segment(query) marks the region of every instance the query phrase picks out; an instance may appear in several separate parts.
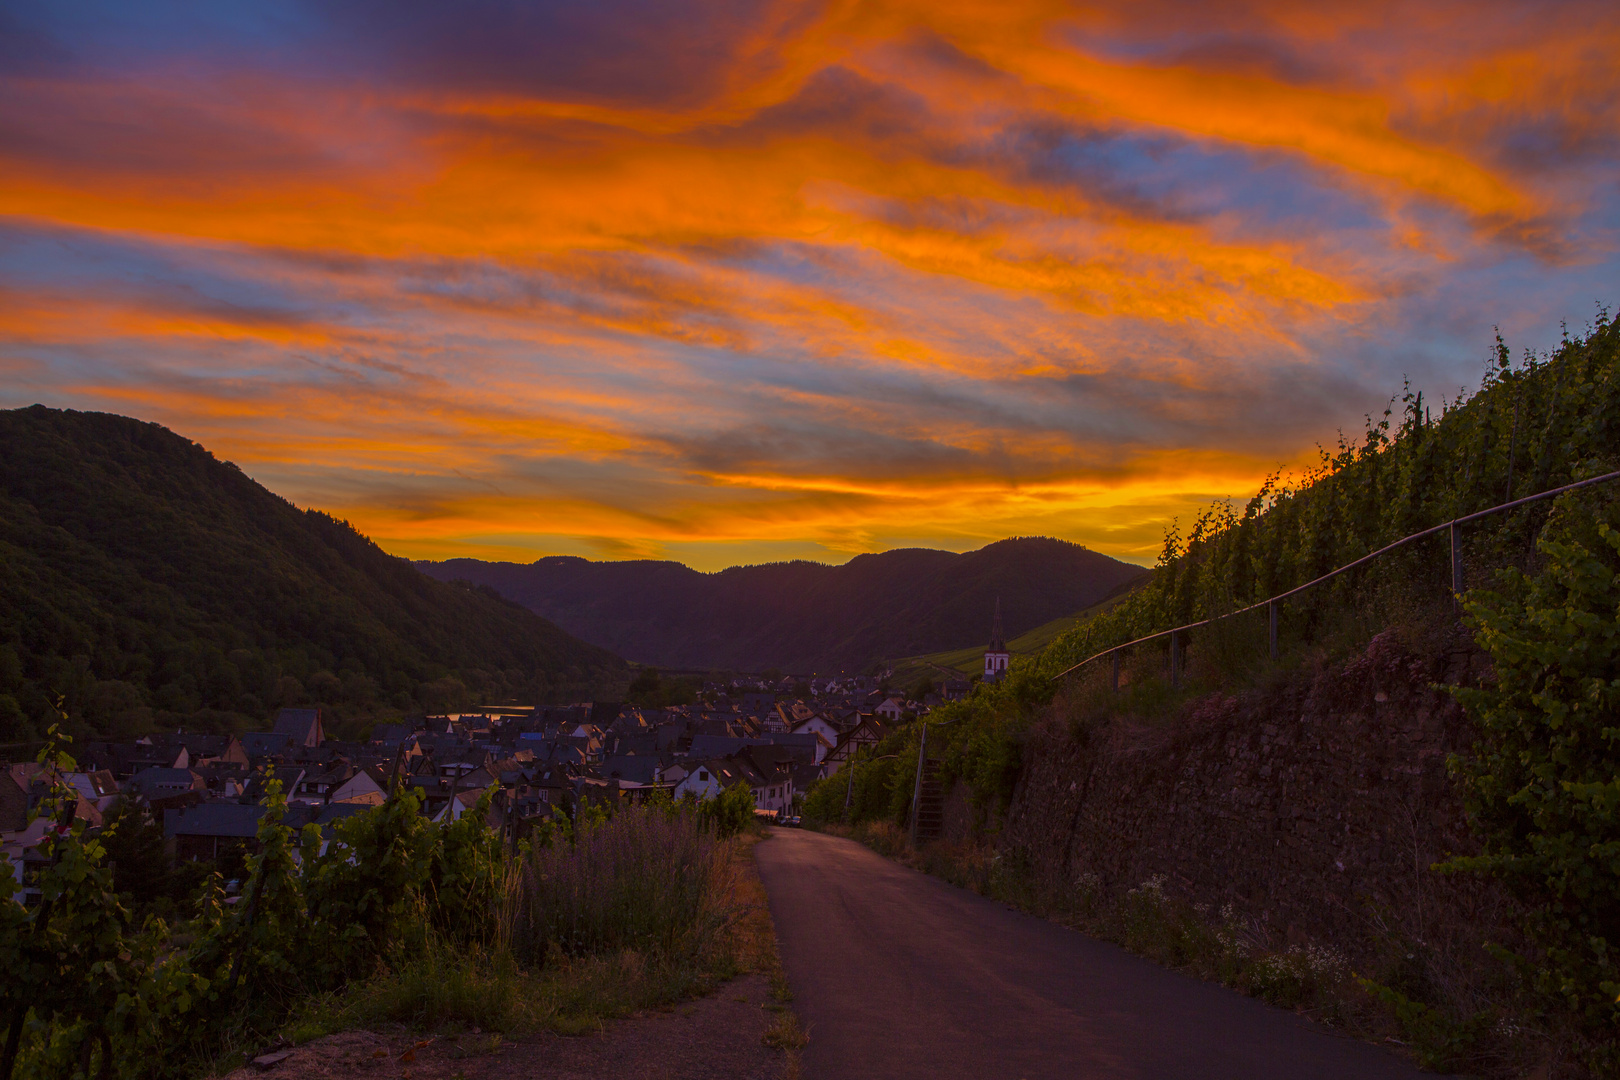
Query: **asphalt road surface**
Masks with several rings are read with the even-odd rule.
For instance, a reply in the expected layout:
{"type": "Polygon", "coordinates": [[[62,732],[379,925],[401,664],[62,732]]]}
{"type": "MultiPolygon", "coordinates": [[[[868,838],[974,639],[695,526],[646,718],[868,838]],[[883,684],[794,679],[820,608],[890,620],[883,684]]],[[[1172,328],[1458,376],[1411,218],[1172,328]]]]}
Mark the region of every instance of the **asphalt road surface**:
{"type": "Polygon", "coordinates": [[[756,850],[797,1012],[811,1035],[802,1060],[807,1080],[844,1080],[1110,1078],[1153,1080],[1413,1080],[1429,1075],[1381,1048],[1338,1036],[1298,1015],[1162,968],[1119,949],[898,865],[851,841],[812,832],[778,828],[756,850]]]}

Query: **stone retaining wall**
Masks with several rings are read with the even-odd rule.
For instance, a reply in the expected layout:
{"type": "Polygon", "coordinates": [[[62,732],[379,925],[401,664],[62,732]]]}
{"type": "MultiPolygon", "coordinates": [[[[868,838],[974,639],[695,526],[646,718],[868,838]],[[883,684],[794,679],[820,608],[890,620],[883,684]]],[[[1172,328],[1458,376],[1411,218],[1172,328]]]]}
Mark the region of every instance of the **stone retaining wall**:
{"type": "MultiPolygon", "coordinates": [[[[1499,889],[1483,882],[1433,873],[1430,865],[1452,853],[1473,850],[1461,801],[1447,774],[1446,757],[1469,743],[1468,722],[1450,697],[1432,688],[1449,666],[1463,670],[1480,659],[1459,653],[1442,662],[1423,661],[1382,634],[1354,661],[1303,676],[1278,689],[1200,699],[1174,721],[1151,725],[1116,717],[1080,724],[1064,716],[1062,701],[1030,734],[1022,776],[996,841],[1002,853],[1020,852],[1047,887],[1064,888],[1082,874],[1096,875],[1105,893],[1116,894],[1153,877],[1163,877],[1166,890],[1217,912],[1227,903],[1274,945],[1312,941],[1331,945],[1368,973],[1410,960],[1432,979],[1460,979],[1487,964],[1481,944],[1487,934],[1503,941],[1508,907],[1499,889]]],[[[951,831],[960,839],[968,815],[949,815],[951,831]]]]}

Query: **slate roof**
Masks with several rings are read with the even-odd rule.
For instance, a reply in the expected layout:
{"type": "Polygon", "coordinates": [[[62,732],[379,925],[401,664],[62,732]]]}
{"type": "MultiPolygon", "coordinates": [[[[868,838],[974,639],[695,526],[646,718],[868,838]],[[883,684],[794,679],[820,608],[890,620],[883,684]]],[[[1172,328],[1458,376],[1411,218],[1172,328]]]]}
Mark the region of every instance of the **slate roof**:
{"type": "Polygon", "coordinates": [[[273,729],[276,734],[290,736],[298,745],[313,746],[318,745],[321,740],[321,718],[319,709],[300,709],[282,708],[277,714],[273,729]]]}
{"type": "Polygon", "coordinates": [[[201,804],[193,807],[164,811],[164,836],[211,836],[235,838],[251,838],[256,836],[260,820],[268,810],[264,805],[221,802],[201,804]]]}
{"type": "Polygon", "coordinates": [[[250,732],[240,736],[245,751],[250,758],[289,753],[296,742],[290,735],[278,732],[250,732]]]}
{"type": "Polygon", "coordinates": [[[747,746],[769,744],[770,740],[762,738],[731,737],[703,734],[693,736],[690,752],[693,757],[728,757],[734,755],[747,746]]]}
{"type": "Polygon", "coordinates": [[[191,770],[159,767],[149,767],[135,774],[127,783],[127,789],[148,799],[192,790],[206,790],[206,782],[201,776],[191,770]]]}
{"type": "Polygon", "coordinates": [[[599,768],[604,778],[619,779],[640,784],[651,784],[655,782],[655,774],[660,765],[660,759],[654,755],[641,754],[616,756],[606,759],[599,768]]]}

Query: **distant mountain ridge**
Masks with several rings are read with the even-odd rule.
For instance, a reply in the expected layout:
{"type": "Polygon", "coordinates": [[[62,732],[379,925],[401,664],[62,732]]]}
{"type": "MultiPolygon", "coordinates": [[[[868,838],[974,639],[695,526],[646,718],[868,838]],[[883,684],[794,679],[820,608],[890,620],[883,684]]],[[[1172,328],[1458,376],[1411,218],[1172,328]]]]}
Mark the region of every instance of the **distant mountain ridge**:
{"type": "Polygon", "coordinates": [[[0,742],[39,736],[62,696],[76,733],[128,737],[161,727],[239,728],[263,723],[276,706],[320,704],[338,721],[513,698],[532,701],[556,695],[589,696],[599,685],[623,684],[624,662],[606,650],[578,641],[534,613],[487,590],[453,587],[433,580],[326,513],[299,509],[201,447],[160,426],[120,416],[34,407],[0,412],[0,742]]]}
{"type": "Polygon", "coordinates": [[[638,662],[673,668],[757,671],[773,668],[799,673],[862,669],[874,661],[967,647],[988,640],[994,605],[999,596],[1008,637],[1094,604],[1147,571],[1071,543],[1049,538],[1014,538],[963,554],[929,549],[901,549],[858,556],[840,567],[803,561],[736,567],[708,575],[670,561],[598,562],[564,555],[522,564],[461,559],[417,564],[425,573],[445,581],[461,580],[488,587],[548,618],[572,634],[638,662]]]}

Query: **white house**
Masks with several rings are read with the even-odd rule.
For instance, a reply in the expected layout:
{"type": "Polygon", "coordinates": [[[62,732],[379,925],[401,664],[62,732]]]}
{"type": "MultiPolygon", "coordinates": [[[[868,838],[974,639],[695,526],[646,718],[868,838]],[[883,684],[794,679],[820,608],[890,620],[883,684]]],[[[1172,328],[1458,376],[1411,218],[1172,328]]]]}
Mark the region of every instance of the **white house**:
{"type": "Polygon", "coordinates": [[[369,770],[360,769],[350,779],[332,791],[329,801],[334,803],[345,802],[361,802],[371,805],[381,805],[386,799],[386,793],[369,770]]]}
{"type": "MultiPolygon", "coordinates": [[[[819,714],[796,722],[789,731],[793,734],[815,733],[826,740],[830,747],[836,745],[842,733],[827,719],[819,714]]],[[[815,760],[819,763],[825,755],[823,751],[815,760]]]]}
{"type": "MultiPolygon", "coordinates": [[[[702,802],[716,798],[729,787],[743,778],[733,763],[723,760],[712,760],[687,764],[687,774],[678,781],[673,791],[674,798],[678,800],[690,794],[702,802]]],[[[665,773],[666,779],[675,771],[673,767],[665,773]]]]}
{"type": "Polygon", "coordinates": [[[790,813],[793,796],[793,786],[791,772],[785,771],[772,778],[757,774],[751,788],[757,810],[775,813],[790,813]]]}

